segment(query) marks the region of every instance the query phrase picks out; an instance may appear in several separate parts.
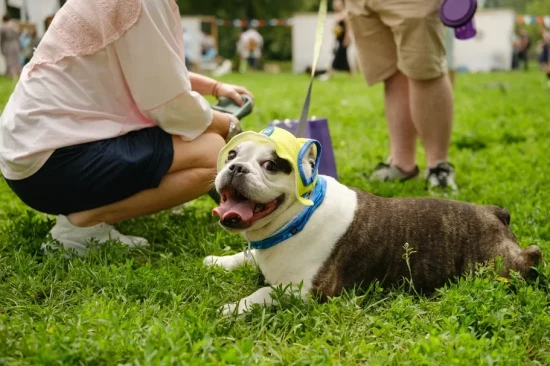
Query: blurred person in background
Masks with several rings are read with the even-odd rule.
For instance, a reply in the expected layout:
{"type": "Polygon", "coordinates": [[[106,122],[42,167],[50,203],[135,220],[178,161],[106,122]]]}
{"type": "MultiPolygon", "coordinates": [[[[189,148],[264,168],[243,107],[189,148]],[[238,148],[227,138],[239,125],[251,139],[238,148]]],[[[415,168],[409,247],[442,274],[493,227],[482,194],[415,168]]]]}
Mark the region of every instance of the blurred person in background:
{"type": "Polygon", "coordinates": [[[213,35],[209,31],[204,31],[201,43],[202,55],[203,59],[208,62],[214,62],[218,54],[218,51],[216,47],[216,41],[213,35]]]}
{"type": "Polygon", "coordinates": [[[7,14],[3,16],[3,23],[0,29],[0,48],[6,62],[6,77],[13,79],[17,79],[21,73],[21,62],[22,52],[20,39],[21,33],[19,25],[7,14]]]}
{"type": "Polygon", "coordinates": [[[513,65],[512,69],[517,69],[521,68],[522,61],[524,65],[523,67],[524,71],[528,71],[529,67],[529,51],[532,45],[531,38],[528,33],[524,28],[521,28],[517,37],[514,43],[514,49],[515,51],[513,65]]]}
{"type": "Polygon", "coordinates": [[[37,34],[36,26],[29,31],[24,34],[24,39],[22,43],[23,53],[23,65],[29,63],[33,56],[35,50],[38,46],[40,42],[40,39],[37,34]]]}
{"type": "Polygon", "coordinates": [[[242,73],[246,72],[249,68],[253,70],[259,70],[261,66],[262,54],[264,39],[254,26],[244,29],[239,38],[237,45],[237,51],[240,56],[240,72],[242,73]]]}
{"type": "Polygon", "coordinates": [[[550,89],[550,28],[546,28],[542,25],[541,30],[542,47],[539,61],[542,69],[546,74],[547,78],[547,85],[550,89]]]}
{"type": "Polygon", "coordinates": [[[333,9],[335,13],[335,25],[333,29],[336,41],[334,51],[333,50],[334,56],[333,61],[330,69],[320,77],[320,80],[325,81],[329,80],[334,71],[348,72],[352,75],[350,64],[348,57],[348,49],[351,44],[352,37],[351,36],[351,29],[345,7],[344,0],[333,0],[333,9]]]}

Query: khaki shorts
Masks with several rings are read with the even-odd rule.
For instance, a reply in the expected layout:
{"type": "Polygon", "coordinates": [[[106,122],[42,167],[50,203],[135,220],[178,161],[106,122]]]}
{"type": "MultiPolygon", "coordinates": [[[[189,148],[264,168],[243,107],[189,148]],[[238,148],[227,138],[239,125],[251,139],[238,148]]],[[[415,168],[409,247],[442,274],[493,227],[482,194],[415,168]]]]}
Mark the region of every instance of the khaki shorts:
{"type": "Polygon", "coordinates": [[[445,47],[445,30],[438,13],[443,0],[347,0],[346,4],[359,58],[361,69],[368,84],[373,85],[387,79],[399,70],[413,80],[430,80],[441,76],[447,73],[447,65],[445,47]]]}

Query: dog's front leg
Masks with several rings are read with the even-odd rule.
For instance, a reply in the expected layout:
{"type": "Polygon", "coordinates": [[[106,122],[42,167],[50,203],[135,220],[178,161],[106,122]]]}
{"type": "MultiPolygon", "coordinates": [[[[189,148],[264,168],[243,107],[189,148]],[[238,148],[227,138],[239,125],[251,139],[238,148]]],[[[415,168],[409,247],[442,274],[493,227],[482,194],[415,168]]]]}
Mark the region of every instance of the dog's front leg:
{"type": "MultiPolygon", "coordinates": [[[[220,308],[220,312],[225,315],[233,314],[236,309],[236,314],[240,315],[251,310],[253,305],[271,306],[278,305],[278,301],[274,300],[272,296],[273,288],[271,287],[263,287],[252,294],[242,299],[238,303],[226,304],[220,308]]],[[[285,290],[285,294],[289,291],[294,294],[297,294],[301,299],[306,300],[307,291],[297,286],[290,286],[285,290]]]]}
{"type": "Polygon", "coordinates": [[[247,259],[245,252],[241,252],[234,255],[226,256],[210,256],[206,257],[203,261],[204,265],[209,266],[220,266],[226,270],[229,271],[233,270],[241,266],[252,264],[254,263],[255,250],[251,250],[250,255],[247,259]]]}

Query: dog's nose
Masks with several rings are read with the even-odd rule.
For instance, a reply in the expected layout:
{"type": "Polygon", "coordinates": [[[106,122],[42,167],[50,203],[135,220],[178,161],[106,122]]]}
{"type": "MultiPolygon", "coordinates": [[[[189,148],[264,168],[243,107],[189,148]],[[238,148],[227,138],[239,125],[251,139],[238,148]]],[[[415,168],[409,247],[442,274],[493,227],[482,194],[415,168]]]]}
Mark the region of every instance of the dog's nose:
{"type": "Polygon", "coordinates": [[[240,164],[234,164],[228,168],[234,174],[244,174],[242,175],[249,173],[249,170],[244,165],[240,164]]]}

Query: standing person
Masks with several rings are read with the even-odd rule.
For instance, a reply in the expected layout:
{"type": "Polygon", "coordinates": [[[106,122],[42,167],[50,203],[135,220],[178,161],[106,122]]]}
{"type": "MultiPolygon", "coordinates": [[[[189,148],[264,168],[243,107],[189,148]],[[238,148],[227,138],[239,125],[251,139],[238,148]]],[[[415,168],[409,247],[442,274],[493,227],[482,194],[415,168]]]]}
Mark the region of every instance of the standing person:
{"type": "Polygon", "coordinates": [[[550,89],[550,29],[546,29],[543,27],[541,28],[542,46],[542,50],[540,58],[540,62],[542,70],[546,72],[547,80],[547,85],[550,89]]]}
{"type": "Polygon", "coordinates": [[[451,85],[449,80],[444,42],[444,27],[439,17],[441,1],[411,0],[406,3],[396,0],[347,0],[347,7],[363,74],[368,84],[373,85],[383,81],[385,88],[385,108],[389,131],[390,147],[390,160],[386,163],[380,163],[371,176],[372,180],[387,181],[392,180],[403,181],[418,176],[419,169],[415,162],[416,140],[418,135],[424,146],[427,159],[426,180],[429,190],[439,188],[456,190],[454,166],[448,161],[453,117],[453,97],[451,85]]]}
{"type": "Polygon", "coordinates": [[[100,243],[114,238],[129,246],[147,245],[147,239],[120,234],[112,225],[127,220],[169,209],[204,195],[212,188],[218,154],[226,141],[240,131],[238,120],[231,115],[213,111],[204,96],[228,97],[242,105],[242,94],[250,94],[245,88],[221,83],[209,78],[192,73],[186,68],[179,9],[174,0],[109,0],[98,2],[86,0],[68,0],[55,17],[30,63],[25,66],[21,77],[0,118],[0,169],[8,185],[25,204],[38,211],[57,216],[57,221],[51,232],[53,239],[81,254],[86,252],[88,243],[93,239],[100,243]]]}
{"type": "Polygon", "coordinates": [[[242,32],[239,38],[237,49],[241,59],[241,72],[245,72],[248,67],[254,70],[260,69],[262,57],[262,51],[264,43],[264,39],[258,31],[254,27],[250,27],[242,32]]]}
{"type": "Polygon", "coordinates": [[[529,51],[531,47],[531,39],[529,35],[526,30],[522,28],[519,32],[519,37],[517,47],[517,67],[520,68],[523,61],[524,65],[524,71],[528,71],[529,67],[529,51]]]}
{"type": "Polygon", "coordinates": [[[349,21],[345,7],[344,0],[333,0],[333,9],[335,13],[335,26],[333,30],[336,38],[336,42],[334,52],[334,58],[331,67],[328,72],[320,77],[320,80],[326,81],[331,77],[334,71],[339,71],[351,73],[351,68],[348,59],[348,47],[350,46],[351,40],[349,21]]]}
{"type": "Polygon", "coordinates": [[[214,36],[209,31],[205,31],[202,38],[201,45],[201,50],[203,59],[208,62],[214,62],[218,54],[218,50],[216,46],[216,40],[214,36]]]}
{"type": "Polygon", "coordinates": [[[7,67],[6,74],[10,79],[17,79],[21,73],[21,47],[20,38],[21,32],[17,23],[12,20],[10,16],[7,14],[3,16],[3,23],[0,29],[0,48],[2,53],[5,58],[7,67]]]}
{"type": "Polygon", "coordinates": [[[519,67],[519,60],[518,56],[520,48],[520,39],[516,32],[515,31],[512,37],[512,51],[513,49],[512,58],[512,62],[511,69],[516,71],[519,67]]]}

